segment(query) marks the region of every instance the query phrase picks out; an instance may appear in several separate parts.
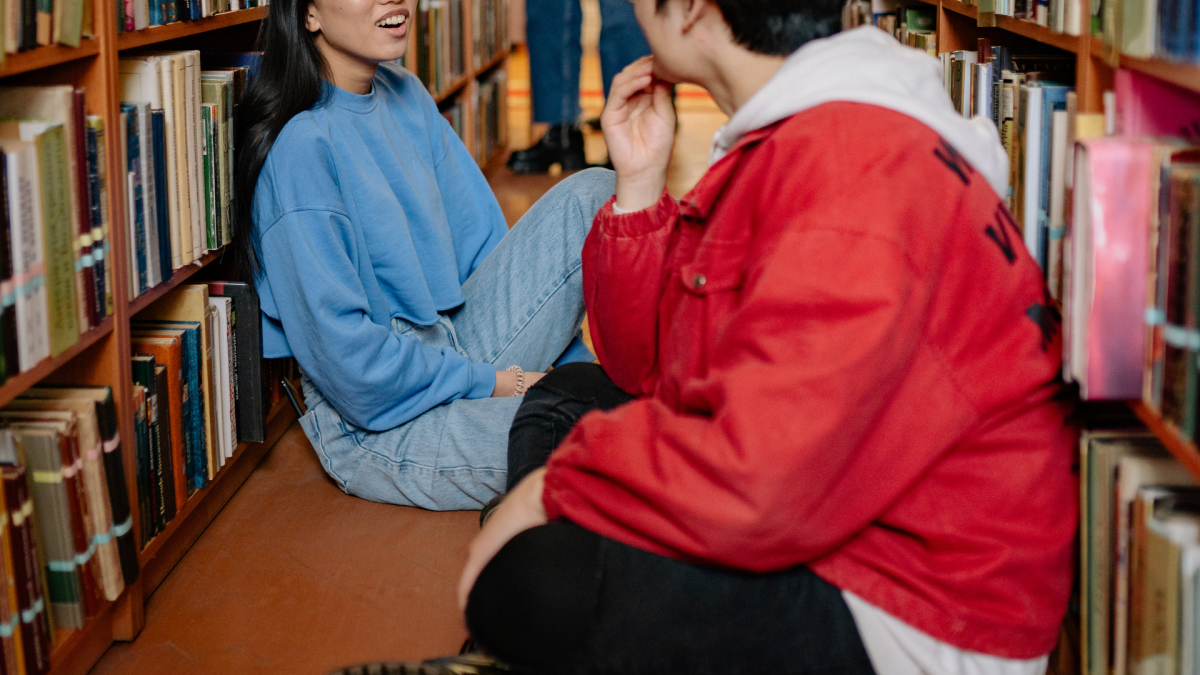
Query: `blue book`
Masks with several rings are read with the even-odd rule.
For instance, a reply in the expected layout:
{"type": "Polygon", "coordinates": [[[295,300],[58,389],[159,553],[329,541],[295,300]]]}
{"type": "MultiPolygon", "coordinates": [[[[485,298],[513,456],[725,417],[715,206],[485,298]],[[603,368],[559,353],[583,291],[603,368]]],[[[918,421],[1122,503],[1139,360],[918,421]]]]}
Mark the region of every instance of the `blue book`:
{"type": "Polygon", "coordinates": [[[203,52],[201,56],[201,65],[203,69],[227,68],[232,67],[242,67],[246,69],[247,84],[252,80],[258,71],[262,60],[262,52],[203,52]]]}
{"type": "Polygon", "coordinates": [[[145,214],[142,187],[140,144],[137,106],[131,104],[121,103],[121,112],[127,116],[126,130],[127,155],[128,163],[126,170],[132,175],[133,209],[133,232],[129,233],[133,237],[136,256],[137,274],[139,294],[148,290],[147,261],[145,246],[145,214]]]}
{"type": "Polygon", "coordinates": [[[103,141],[97,129],[89,124],[86,128],[86,142],[88,173],[89,219],[92,230],[92,249],[85,251],[85,256],[90,257],[93,270],[93,283],[95,291],[95,306],[97,321],[103,319],[107,315],[105,268],[103,229],[103,216],[101,195],[104,188],[100,182],[100,164],[102,157],[100,145],[103,141]]]}
{"type": "Polygon", "coordinates": [[[1040,162],[1041,166],[1038,202],[1038,226],[1043,234],[1040,238],[1041,249],[1036,257],[1045,270],[1048,258],[1050,215],[1050,201],[1052,138],[1052,126],[1053,112],[1066,109],[1067,94],[1074,91],[1074,87],[1048,82],[1034,82],[1042,91],[1042,125],[1040,162]]]}
{"type": "Polygon", "coordinates": [[[167,190],[167,181],[165,123],[165,112],[161,109],[153,109],[151,113],[151,125],[153,137],[152,149],[154,160],[155,185],[164,187],[156,191],[156,209],[161,280],[171,279],[173,272],[172,266],[171,239],[169,220],[169,208],[167,190]]]}
{"type": "Polygon", "coordinates": [[[158,26],[164,23],[160,7],[157,0],[150,0],[148,4],[148,26],[158,26]]]}
{"type": "Polygon", "coordinates": [[[201,5],[200,0],[188,0],[190,15],[191,20],[197,20],[202,18],[201,5]]]}
{"type": "Polygon", "coordinates": [[[166,329],[183,331],[182,350],[187,382],[188,399],[185,406],[185,443],[188,455],[185,459],[189,494],[207,484],[207,464],[205,419],[201,378],[202,350],[199,322],[177,321],[157,321],[134,321],[131,326],[136,330],[157,330],[166,329]]]}

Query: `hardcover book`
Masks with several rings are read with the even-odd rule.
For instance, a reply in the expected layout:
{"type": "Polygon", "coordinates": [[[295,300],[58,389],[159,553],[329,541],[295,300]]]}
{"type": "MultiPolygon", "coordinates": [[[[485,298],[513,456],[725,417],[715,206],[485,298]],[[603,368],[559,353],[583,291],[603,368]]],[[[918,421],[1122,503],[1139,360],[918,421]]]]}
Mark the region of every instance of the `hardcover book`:
{"type": "Polygon", "coordinates": [[[234,338],[233,358],[235,393],[237,404],[237,437],[239,441],[252,442],[263,442],[265,438],[265,415],[268,404],[263,398],[262,345],[259,299],[252,286],[243,282],[216,281],[208,283],[210,296],[228,296],[233,302],[231,321],[234,338]]]}
{"type": "Polygon", "coordinates": [[[14,285],[18,350],[17,357],[20,372],[26,371],[51,354],[43,256],[40,194],[36,150],[35,145],[17,140],[0,138],[0,150],[6,157],[5,167],[9,189],[7,196],[12,225],[10,229],[11,247],[14,253],[14,285]]]}
{"type": "Polygon", "coordinates": [[[188,387],[182,349],[182,331],[176,331],[179,335],[163,335],[159,337],[136,335],[130,339],[134,353],[154,355],[155,363],[165,367],[167,382],[165,387],[156,386],[161,409],[164,402],[171,413],[167,417],[160,416],[159,423],[168,442],[162,446],[170,449],[172,475],[171,484],[174,490],[163,493],[172,496],[176,512],[184,507],[189,493],[188,478],[191,474],[188,468],[189,463],[186,458],[190,457],[186,449],[184,430],[190,420],[188,401],[188,387]]]}
{"type": "Polygon", "coordinates": [[[21,616],[21,644],[26,674],[46,674],[50,667],[49,627],[45,610],[45,600],[33,521],[33,503],[29,495],[27,468],[17,463],[16,443],[10,432],[2,432],[0,438],[0,475],[3,485],[5,503],[12,531],[13,567],[21,616]]]}

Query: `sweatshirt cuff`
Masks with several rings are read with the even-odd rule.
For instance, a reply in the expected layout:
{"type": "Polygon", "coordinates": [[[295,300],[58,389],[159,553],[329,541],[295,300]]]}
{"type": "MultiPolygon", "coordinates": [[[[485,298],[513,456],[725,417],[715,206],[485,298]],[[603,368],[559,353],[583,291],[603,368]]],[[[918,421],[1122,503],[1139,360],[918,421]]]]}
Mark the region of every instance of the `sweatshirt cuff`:
{"type": "Polygon", "coordinates": [[[473,363],[469,365],[470,383],[465,399],[477,399],[490,397],[495,389],[496,379],[496,372],[492,364],[482,363],[473,363]]]}
{"type": "Polygon", "coordinates": [[[679,210],[679,206],[665,189],[663,195],[657,203],[649,208],[634,212],[616,211],[616,197],[611,198],[597,214],[595,224],[603,235],[615,237],[638,237],[654,232],[672,223],[679,210]]]}

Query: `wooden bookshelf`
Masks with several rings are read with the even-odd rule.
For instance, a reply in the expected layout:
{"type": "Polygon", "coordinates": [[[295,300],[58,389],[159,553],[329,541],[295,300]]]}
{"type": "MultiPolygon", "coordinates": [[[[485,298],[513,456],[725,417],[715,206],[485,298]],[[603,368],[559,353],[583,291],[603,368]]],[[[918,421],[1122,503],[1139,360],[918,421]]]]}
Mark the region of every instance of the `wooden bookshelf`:
{"type": "MultiPolygon", "coordinates": [[[[117,32],[115,0],[95,0],[94,39],[84,39],[79,47],[49,46],[7,56],[0,66],[0,85],[68,84],[84,88],[87,112],[104,118],[106,170],[109,176],[124,176],[118,127],[120,100],[119,59],[123,51],[146,47],[222,51],[252,51],[260,22],[268,16],[268,7],[247,9],[125,33],[117,32]]],[[[214,250],[144,293],[132,298],[129,288],[130,249],[123,194],[110,177],[107,203],[114,312],[86,333],[71,348],[0,384],[0,407],[38,383],[111,386],[114,395],[135,533],[141,532],[135,445],[130,323],[136,314],[215,264],[223,268],[224,249],[214,250]]],[[[115,640],[133,640],[145,624],[145,600],[160,585],[297,417],[286,397],[272,406],[266,418],[266,438],[264,443],[241,443],[208,485],[194,493],[166,527],[141,549],[139,580],[128,586],[116,601],[107,603],[78,630],[57,630],[51,654],[51,675],[82,675],[88,672],[115,640]]],[[[437,94],[438,103],[463,96],[466,130],[475,129],[475,111],[468,98],[478,95],[478,77],[503,67],[509,51],[502,50],[437,94]]],[[[475,63],[472,20],[463,24],[464,64],[475,63]]],[[[468,130],[464,142],[473,154],[477,135],[468,130]]],[[[471,17],[472,0],[464,0],[464,16],[471,17]]],[[[414,71],[420,55],[413,54],[406,62],[414,71]]]]}
{"type": "Polygon", "coordinates": [[[224,13],[205,18],[178,22],[120,34],[117,38],[117,45],[119,50],[129,49],[208,32],[214,30],[261,20],[266,17],[267,7],[257,7],[224,13]]]}
{"type": "Polygon", "coordinates": [[[79,47],[71,47],[63,45],[43,46],[28,51],[11,54],[7,54],[3,64],[0,64],[0,78],[50,67],[76,60],[97,55],[100,51],[99,41],[95,39],[82,39],[79,47]]]}
{"type": "Polygon", "coordinates": [[[1200,481],[1200,450],[1195,443],[1184,439],[1176,427],[1168,422],[1141,402],[1132,402],[1131,405],[1135,413],[1162,442],[1165,447],[1200,481]]]}

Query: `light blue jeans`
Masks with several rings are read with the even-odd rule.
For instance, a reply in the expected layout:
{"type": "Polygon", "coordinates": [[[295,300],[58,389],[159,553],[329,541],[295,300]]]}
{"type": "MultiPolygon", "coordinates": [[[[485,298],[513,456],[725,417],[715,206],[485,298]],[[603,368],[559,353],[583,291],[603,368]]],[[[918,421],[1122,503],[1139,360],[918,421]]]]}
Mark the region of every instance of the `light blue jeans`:
{"type": "MultiPolygon", "coordinates": [[[[502,240],[463,285],[465,304],[440,316],[436,325],[424,326],[393,318],[393,331],[437,348],[449,346],[472,361],[493,364],[498,371],[515,364],[530,372],[542,372],[555,363],[593,360],[579,336],[584,311],[581,278],[581,248],[597,212],[615,192],[615,173],[591,168],[563,181],[541,198],[502,240]]],[[[302,388],[308,412],[299,419],[326,472],[344,492],[367,500],[439,510],[477,509],[505,489],[508,433],[521,397],[462,399],[443,404],[396,428],[381,432],[366,431],[345,420],[305,375],[302,388]]]]}

